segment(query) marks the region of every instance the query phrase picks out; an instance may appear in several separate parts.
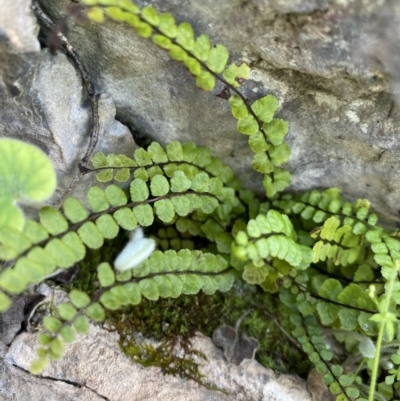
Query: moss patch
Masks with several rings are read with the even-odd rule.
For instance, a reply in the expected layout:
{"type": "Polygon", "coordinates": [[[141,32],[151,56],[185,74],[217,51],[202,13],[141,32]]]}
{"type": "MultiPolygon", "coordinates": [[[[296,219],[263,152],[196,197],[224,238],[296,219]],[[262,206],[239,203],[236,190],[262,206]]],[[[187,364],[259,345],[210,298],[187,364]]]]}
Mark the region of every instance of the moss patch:
{"type": "MultiPolygon", "coordinates": [[[[172,353],[168,351],[179,341],[181,346],[187,351],[187,356],[190,357],[190,339],[197,331],[211,337],[215,329],[224,323],[233,326],[246,309],[252,308],[253,312],[245,318],[239,330],[256,339],[260,342],[260,348],[255,357],[263,366],[271,368],[277,373],[295,373],[306,378],[311,366],[302,351],[298,350],[282,332],[271,318],[280,321],[288,322],[287,310],[275,296],[260,292],[238,295],[237,290],[227,293],[218,293],[211,296],[201,293],[194,296],[181,296],[176,299],[161,299],[156,302],[142,300],[141,305],[126,307],[121,310],[108,312],[107,317],[108,324],[114,326],[121,336],[120,344],[126,353],[136,361],[142,363],[146,366],[151,365],[157,360],[163,361],[171,357],[172,353]],[[139,332],[145,337],[161,342],[159,359],[155,357],[153,350],[146,350],[129,337],[134,332],[139,332]]],[[[159,366],[164,366],[163,371],[167,370],[162,362],[159,366]]]]}

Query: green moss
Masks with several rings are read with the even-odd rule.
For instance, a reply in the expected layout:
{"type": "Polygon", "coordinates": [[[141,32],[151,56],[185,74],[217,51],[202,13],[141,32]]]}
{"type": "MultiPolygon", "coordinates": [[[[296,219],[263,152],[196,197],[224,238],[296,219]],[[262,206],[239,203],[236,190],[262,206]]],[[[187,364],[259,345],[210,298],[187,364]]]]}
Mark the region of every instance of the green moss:
{"type": "MultiPolygon", "coordinates": [[[[167,367],[168,363],[178,364],[176,360],[168,350],[179,341],[186,353],[186,358],[191,359],[190,339],[197,331],[211,337],[215,329],[223,324],[234,325],[244,311],[250,308],[255,309],[242,323],[240,331],[259,340],[260,348],[256,355],[256,359],[264,366],[272,369],[278,373],[294,373],[306,377],[310,369],[310,363],[305,361],[304,354],[295,347],[271,319],[266,318],[266,312],[276,320],[288,322],[288,310],[280,304],[276,296],[254,291],[250,286],[246,286],[245,290],[240,296],[236,290],[228,293],[217,293],[212,296],[200,293],[195,296],[181,296],[176,299],[161,299],[155,303],[144,299],[140,305],[124,308],[118,311],[109,311],[107,315],[108,326],[115,327],[121,336],[120,344],[125,353],[134,360],[146,366],[153,365],[159,366],[167,373],[173,373],[175,368],[171,369],[167,367]],[[133,332],[139,332],[145,337],[161,342],[161,346],[155,349],[144,348],[130,337],[133,332]]],[[[174,374],[182,375],[179,368],[174,374]]],[[[187,363],[179,360],[178,365],[187,363]]],[[[192,372],[189,368],[185,367],[185,371],[192,372]]],[[[193,372],[186,376],[192,378],[193,372]]]]}

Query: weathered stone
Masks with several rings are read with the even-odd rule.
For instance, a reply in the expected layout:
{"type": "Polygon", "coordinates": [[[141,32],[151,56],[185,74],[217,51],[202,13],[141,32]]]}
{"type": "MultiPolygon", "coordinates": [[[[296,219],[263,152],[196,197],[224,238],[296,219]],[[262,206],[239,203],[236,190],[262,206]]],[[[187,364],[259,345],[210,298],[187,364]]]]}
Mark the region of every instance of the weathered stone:
{"type": "Polygon", "coordinates": [[[0,401],[33,401],[77,401],[104,401],[104,398],[84,386],[77,386],[73,384],[60,381],[49,378],[36,377],[17,367],[8,361],[0,359],[0,401]]]}
{"type": "MultiPolygon", "coordinates": [[[[46,378],[53,378],[61,387],[55,401],[68,399],[63,397],[65,382],[74,383],[76,387],[84,384],[82,390],[89,390],[111,401],[133,400],[154,401],[163,400],[180,401],[252,401],[256,399],[263,401],[311,401],[310,397],[303,381],[295,377],[283,375],[277,378],[271,370],[264,368],[254,360],[245,362],[240,366],[233,365],[224,358],[222,351],[215,347],[210,339],[200,335],[192,339],[193,348],[202,352],[207,357],[207,362],[201,359],[200,373],[204,375],[207,385],[219,388],[223,391],[210,390],[193,381],[163,374],[159,368],[145,368],[130,361],[117,346],[118,335],[95,326],[91,325],[89,333],[79,338],[77,342],[66,346],[65,355],[59,362],[53,363],[42,373],[46,384],[46,378]]],[[[13,342],[5,359],[24,369],[29,369],[30,363],[35,357],[36,334],[23,333],[13,342]]],[[[24,390],[20,389],[22,395],[24,390]]]]}
{"type": "Polygon", "coordinates": [[[6,311],[0,314],[0,343],[6,345],[10,344],[15,337],[22,329],[27,327],[28,321],[31,314],[34,310],[37,304],[43,300],[44,296],[40,294],[35,294],[31,295],[12,296],[12,306],[6,311]]]}
{"type": "Polygon", "coordinates": [[[0,3],[2,12],[0,14],[0,42],[9,42],[12,53],[37,52],[40,48],[37,36],[39,28],[33,15],[30,9],[30,2],[23,0],[17,0],[13,1],[1,1],[0,3]]]}
{"type": "MultiPolygon", "coordinates": [[[[398,175],[400,168],[398,129],[400,117],[391,94],[388,70],[398,75],[399,62],[393,54],[399,40],[399,25],[400,6],[394,1],[359,0],[351,1],[340,0],[330,1],[316,0],[302,1],[272,0],[200,2],[193,0],[182,3],[176,0],[152,0],[151,4],[161,11],[171,12],[178,21],[188,21],[194,26],[196,34],[208,33],[214,43],[223,43],[231,52],[233,61],[246,59],[252,67],[251,80],[244,85],[243,92],[251,101],[268,92],[277,95],[281,105],[278,116],[286,119],[291,127],[287,138],[293,153],[288,166],[293,175],[292,191],[338,186],[347,198],[367,197],[386,220],[394,220],[390,213],[396,211],[400,190],[398,175]]],[[[101,88],[112,96],[116,103],[118,118],[126,123],[130,128],[165,144],[171,140],[191,141],[212,147],[213,153],[232,166],[246,184],[261,191],[260,178],[249,169],[251,152],[246,145],[246,138],[237,133],[227,104],[224,100],[200,91],[182,65],[168,59],[167,55],[146,40],[138,38],[131,28],[108,21],[101,26],[91,23],[71,26],[70,36],[101,88]]],[[[61,18],[68,0],[41,0],[42,5],[55,20],[61,18]]]]}
{"type": "MultiPolygon", "coordinates": [[[[36,36],[38,29],[32,14],[26,15],[31,2],[26,1],[6,2],[11,5],[3,8],[0,19],[0,32],[3,32],[0,42],[0,137],[13,137],[35,145],[42,149],[52,160],[57,172],[58,185],[56,193],[53,198],[54,203],[61,197],[78,171],[78,163],[84,155],[88,142],[91,115],[89,102],[81,78],[75,68],[61,52],[52,57],[47,50],[40,51],[36,36]]],[[[97,151],[102,150],[108,153],[132,153],[134,146],[132,135],[127,127],[115,120],[115,108],[112,98],[106,94],[101,94],[99,101],[100,135],[97,151]]],[[[88,186],[96,180],[93,174],[82,179],[86,185],[81,185],[75,193],[76,196],[83,198],[88,186]]]]}

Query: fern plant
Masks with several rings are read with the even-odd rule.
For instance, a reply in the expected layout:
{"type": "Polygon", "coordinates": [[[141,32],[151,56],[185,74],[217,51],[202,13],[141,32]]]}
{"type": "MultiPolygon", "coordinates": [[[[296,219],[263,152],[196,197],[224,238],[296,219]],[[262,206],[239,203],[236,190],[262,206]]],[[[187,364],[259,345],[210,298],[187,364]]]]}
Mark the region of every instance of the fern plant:
{"type": "MultiPolygon", "coordinates": [[[[99,323],[105,319],[105,309],[114,310],[126,305],[138,305],[142,299],[176,298],[183,294],[212,293],[230,290],[235,278],[278,296],[290,317],[292,334],[338,400],[365,401],[399,399],[399,329],[398,324],[400,241],[380,225],[367,200],[361,199],[352,204],[343,201],[337,188],[294,195],[283,192],[290,182],[290,173],[281,166],[291,157],[289,147],[284,141],[289,124],[274,116],[279,104],[275,96],[267,95],[250,104],[238,90],[250,74],[246,63],[227,65],[229,54],[223,45],[212,46],[209,37],[203,34],[196,38],[189,23],[176,24],[172,15],[159,13],[149,5],[141,9],[128,0],[81,0],[89,19],[101,23],[106,18],[132,26],[139,36],[150,39],[174,59],[184,64],[202,90],[213,91],[217,80],[222,84],[239,132],[249,136],[248,143],[254,153],[251,166],[263,175],[264,199],[259,199],[250,191],[243,188],[231,169],[212,156],[209,150],[191,143],[170,142],[165,149],[154,141],[147,149],[139,148],[131,156],[97,153],[91,160],[93,168],[89,169],[105,187],[93,186],[87,192],[87,207],[73,197],[66,198],[61,210],[46,206],[40,209],[38,222],[25,218],[13,203],[22,194],[41,201],[54,190],[54,180],[44,176],[41,167],[49,163],[42,154],[38,159],[42,165],[34,166],[36,180],[19,167],[23,159],[4,164],[0,170],[0,180],[7,189],[0,202],[8,206],[0,211],[0,259],[9,265],[0,272],[0,310],[5,311],[10,305],[9,295],[23,293],[30,285],[42,282],[58,269],[67,269],[85,257],[87,249],[98,249],[108,240],[115,238],[122,229],[132,232],[130,240],[112,266],[107,262],[100,263],[96,271],[100,287],[92,296],[74,288],[69,294],[69,302],[58,305],[55,315],[44,318],[44,331],[38,337],[40,347],[31,368],[34,373],[42,371],[51,360],[63,357],[63,343],[74,341],[76,333],[87,332],[89,318],[99,323]],[[347,358],[335,353],[327,338],[343,344],[347,358]],[[20,177],[21,189],[13,188],[10,178],[14,175],[20,177]],[[148,227],[154,238],[143,237],[142,227],[148,227]],[[126,192],[113,182],[130,182],[126,192]],[[153,231],[154,224],[165,226],[153,231]]],[[[29,145],[1,140],[0,151],[15,154],[29,145]]]]}

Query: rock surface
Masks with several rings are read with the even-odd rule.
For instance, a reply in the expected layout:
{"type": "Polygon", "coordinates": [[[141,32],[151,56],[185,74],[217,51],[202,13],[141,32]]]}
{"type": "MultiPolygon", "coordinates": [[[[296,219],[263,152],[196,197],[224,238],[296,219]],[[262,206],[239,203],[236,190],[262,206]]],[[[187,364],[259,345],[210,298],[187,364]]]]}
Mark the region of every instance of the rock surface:
{"type": "MultiPolygon", "coordinates": [[[[6,1],[6,6],[2,4],[2,12],[0,18],[0,137],[11,137],[23,140],[41,148],[52,160],[57,172],[58,185],[57,192],[53,199],[54,203],[62,195],[78,171],[77,166],[84,154],[88,143],[89,125],[91,116],[89,103],[81,78],[73,66],[62,52],[53,57],[47,50],[41,52],[37,36],[39,30],[35,19],[30,9],[30,0],[19,0],[15,2],[6,1]]],[[[115,120],[115,105],[109,94],[101,94],[99,101],[100,137],[96,150],[103,150],[109,153],[133,152],[134,147],[133,138],[128,128],[115,120]]],[[[94,176],[87,176],[81,181],[89,185],[96,180],[94,176]]],[[[85,191],[83,184],[75,193],[80,198],[85,191]]]]}
{"type": "MultiPolygon", "coordinates": [[[[73,344],[64,344],[65,352],[60,361],[54,362],[38,377],[29,374],[30,364],[36,358],[37,340],[37,330],[29,322],[40,321],[44,314],[48,314],[49,305],[57,305],[69,299],[65,291],[42,284],[37,288],[43,299],[28,323],[28,332],[20,333],[8,347],[0,340],[0,401],[67,401],[71,400],[94,401],[104,400],[111,401],[139,400],[144,401],[255,401],[326,401],[311,398],[304,381],[294,376],[284,375],[278,377],[269,369],[263,367],[253,359],[243,361],[238,367],[227,360],[222,350],[214,345],[211,339],[200,334],[191,339],[192,348],[201,352],[206,358],[193,357],[199,366],[199,372],[204,378],[204,386],[194,381],[163,374],[160,368],[152,367],[146,368],[139,364],[132,362],[121,350],[118,345],[118,332],[110,331],[93,324],[86,335],[80,335],[73,344]]],[[[159,345],[140,336],[138,343],[149,342],[155,346],[159,345]]],[[[177,356],[184,357],[183,349],[176,349],[177,356]]]]}
{"type": "MultiPolygon", "coordinates": [[[[293,154],[288,164],[294,178],[290,189],[294,191],[338,186],[347,198],[367,197],[386,220],[393,220],[392,212],[396,212],[400,189],[398,174],[400,167],[398,132],[400,115],[391,93],[390,72],[396,83],[399,73],[398,40],[400,36],[400,4],[390,0],[314,0],[300,1],[284,0],[186,1],[184,8],[178,0],[153,0],[139,3],[154,5],[158,10],[172,13],[178,21],[188,21],[194,26],[196,34],[208,33],[214,43],[223,43],[230,50],[232,61],[247,60],[252,68],[251,80],[242,87],[245,94],[251,101],[266,93],[272,93],[278,97],[281,107],[277,115],[288,120],[290,128],[288,139],[293,154]]],[[[237,133],[227,103],[220,98],[198,91],[192,79],[184,68],[146,40],[138,38],[130,28],[107,21],[102,27],[95,24],[74,24],[69,36],[96,78],[97,85],[112,96],[116,103],[118,119],[139,132],[165,144],[171,140],[194,141],[198,144],[210,146],[215,154],[231,165],[245,182],[260,190],[260,180],[249,168],[250,153],[244,137],[237,133]]],[[[40,0],[43,7],[56,21],[63,15],[67,0],[40,0]]]]}
{"type": "MultiPolygon", "coordinates": [[[[66,353],[62,359],[44,371],[41,379],[31,377],[26,374],[32,390],[42,382],[54,394],[52,400],[63,401],[73,394],[80,400],[96,400],[123,401],[127,400],[160,401],[170,400],[175,401],[251,401],[255,400],[266,401],[311,401],[304,382],[297,378],[285,375],[277,378],[272,371],[264,368],[255,361],[245,361],[238,368],[226,361],[221,350],[215,347],[209,338],[201,336],[195,337],[192,342],[193,348],[201,351],[209,361],[200,368],[200,372],[205,375],[208,385],[216,386],[224,391],[209,390],[195,382],[168,375],[164,376],[159,368],[145,368],[140,365],[132,363],[119,349],[117,344],[118,334],[110,333],[96,326],[91,326],[89,333],[70,346],[66,346],[66,353]]],[[[0,367],[5,373],[0,380],[0,393],[13,394],[17,397],[6,397],[5,400],[48,400],[46,391],[40,395],[36,387],[37,396],[30,398],[32,394],[21,388],[20,382],[22,373],[14,377],[12,373],[17,369],[12,364],[27,370],[31,361],[35,358],[36,334],[23,333],[13,342],[0,367]]]]}
{"type": "MultiPolygon", "coordinates": [[[[154,401],[255,401],[326,401],[310,398],[305,382],[294,376],[283,375],[278,377],[269,369],[263,367],[253,359],[243,361],[238,367],[229,362],[221,349],[216,347],[210,339],[199,334],[191,339],[192,348],[201,352],[206,358],[194,357],[195,362],[199,364],[199,373],[204,376],[204,384],[217,390],[212,390],[194,381],[163,374],[160,368],[145,368],[141,365],[133,362],[118,347],[118,333],[109,331],[91,323],[88,334],[79,336],[73,344],[65,344],[65,353],[62,359],[53,363],[37,378],[28,373],[31,362],[36,358],[37,340],[37,332],[33,326],[29,326],[29,331],[18,335],[8,348],[0,343],[0,401],[25,401],[35,400],[42,401],[94,400],[120,401],[131,400],[154,401]]],[[[44,298],[31,321],[39,319],[48,309],[48,304],[57,305],[68,300],[67,295],[64,291],[41,284],[38,291],[44,298]]],[[[157,347],[153,341],[139,336],[138,343],[149,342],[157,347]]],[[[183,349],[176,349],[177,356],[184,357],[183,349]]]]}

